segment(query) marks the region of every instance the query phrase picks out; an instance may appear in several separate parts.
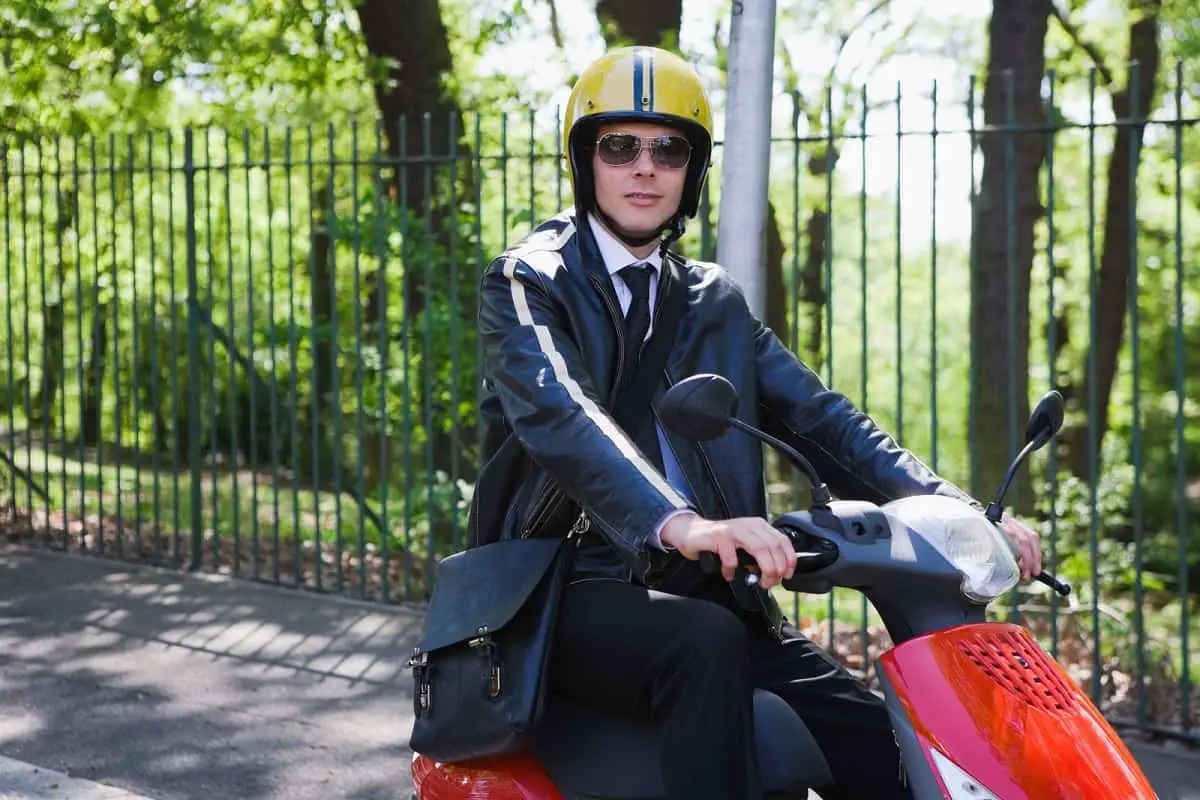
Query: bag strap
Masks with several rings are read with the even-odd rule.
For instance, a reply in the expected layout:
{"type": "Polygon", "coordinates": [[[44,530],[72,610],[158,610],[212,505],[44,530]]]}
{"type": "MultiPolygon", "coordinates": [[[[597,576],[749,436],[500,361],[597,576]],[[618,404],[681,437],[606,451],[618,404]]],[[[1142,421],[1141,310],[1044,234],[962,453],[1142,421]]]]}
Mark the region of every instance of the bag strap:
{"type": "Polygon", "coordinates": [[[640,425],[646,423],[651,415],[647,414],[656,384],[662,377],[670,347],[675,338],[675,331],[686,310],[686,288],[670,272],[671,262],[664,258],[658,290],[663,293],[660,314],[654,325],[651,336],[642,349],[636,374],[619,389],[611,413],[617,424],[631,436],[636,434],[640,425]]]}

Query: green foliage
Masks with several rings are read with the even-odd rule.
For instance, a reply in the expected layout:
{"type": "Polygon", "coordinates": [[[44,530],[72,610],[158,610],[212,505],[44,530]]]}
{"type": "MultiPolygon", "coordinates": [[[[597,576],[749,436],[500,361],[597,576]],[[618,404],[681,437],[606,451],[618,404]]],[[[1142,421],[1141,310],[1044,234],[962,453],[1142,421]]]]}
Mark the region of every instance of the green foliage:
{"type": "Polygon", "coordinates": [[[1171,50],[1180,58],[1191,60],[1200,57],[1200,3],[1195,0],[1177,0],[1164,4],[1164,15],[1167,28],[1167,35],[1171,50]]]}
{"type": "Polygon", "coordinates": [[[256,120],[278,124],[369,111],[374,103],[363,77],[372,73],[349,7],[339,0],[281,5],[263,0],[247,3],[179,2],[175,0],[119,0],[115,2],[17,1],[0,8],[0,27],[12,32],[0,45],[7,80],[0,89],[0,112],[9,130],[30,133],[47,130],[75,134],[188,124],[228,124],[256,120]]]}

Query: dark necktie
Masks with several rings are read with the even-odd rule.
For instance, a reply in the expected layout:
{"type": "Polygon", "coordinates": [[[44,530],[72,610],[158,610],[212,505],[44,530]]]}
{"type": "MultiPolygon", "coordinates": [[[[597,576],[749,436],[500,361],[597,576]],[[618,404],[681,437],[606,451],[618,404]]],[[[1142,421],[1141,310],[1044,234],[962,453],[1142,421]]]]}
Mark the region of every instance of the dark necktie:
{"type": "MultiPolygon", "coordinates": [[[[627,386],[636,371],[643,342],[650,327],[651,313],[649,298],[650,292],[651,268],[641,262],[623,268],[619,273],[630,290],[632,298],[625,320],[626,326],[625,349],[625,371],[623,380],[627,386]]],[[[663,471],[663,462],[652,411],[647,407],[645,415],[633,436],[634,442],[659,470],[663,471]]]]}

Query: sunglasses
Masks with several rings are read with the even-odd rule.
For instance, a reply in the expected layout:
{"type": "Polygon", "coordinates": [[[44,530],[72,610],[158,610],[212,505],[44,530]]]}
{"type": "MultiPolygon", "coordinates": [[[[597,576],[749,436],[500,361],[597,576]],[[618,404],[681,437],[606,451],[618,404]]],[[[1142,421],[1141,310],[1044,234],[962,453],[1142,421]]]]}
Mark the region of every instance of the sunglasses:
{"type": "Polygon", "coordinates": [[[639,156],[644,146],[649,145],[652,159],[657,166],[668,169],[680,169],[688,164],[691,154],[691,144],[685,137],[673,135],[667,135],[645,138],[625,133],[609,133],[600,137],[596,143],[597,153],[604,163],[611,166],[624,166],[633,163],[639,156]]]}

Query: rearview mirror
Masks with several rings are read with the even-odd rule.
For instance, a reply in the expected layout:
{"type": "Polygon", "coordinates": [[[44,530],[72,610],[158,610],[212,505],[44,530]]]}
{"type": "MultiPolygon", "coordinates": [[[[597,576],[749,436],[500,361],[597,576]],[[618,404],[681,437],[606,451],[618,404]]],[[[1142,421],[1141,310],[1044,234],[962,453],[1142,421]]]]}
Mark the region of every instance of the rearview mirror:
{"type": "Polygon", "coordinates": [[[663,423],[672,430],[692,440],[705,441],[717,438],[728,430],[737,411],[738,397],[736,390],[726,378],[715,374],[697,374],[689,377],[672,386],[663,396],[659,409],[663,423]]]}
{"type": "Polygon", "coordinates": [[[1026,436],[1026,442],[1033,445],[1033,449],[1038,449],[1050,441],[1060,430],[1064,420],[1064,403],[1062,395],[1057,390],[1049,390],[1041,399],[1031,414],[1027,425],[1026,436]]]}
{"type": "Polygon", "coordinates": [[[729,380],[717,374],[699,374],[688,377],[669,389],[660,403],[659,410],[663,423],[671,430],[691,440],[706,441],[720,437],[732,427],[744,432],[772,447],[785,456],[806,475],[811,484],[813,508],[827,508],[832,496],[829,490],[807,458],[792,446],[736,417],[739,399],[736,389],[729,380]]]}

